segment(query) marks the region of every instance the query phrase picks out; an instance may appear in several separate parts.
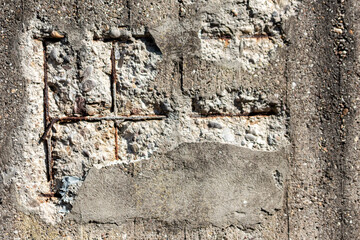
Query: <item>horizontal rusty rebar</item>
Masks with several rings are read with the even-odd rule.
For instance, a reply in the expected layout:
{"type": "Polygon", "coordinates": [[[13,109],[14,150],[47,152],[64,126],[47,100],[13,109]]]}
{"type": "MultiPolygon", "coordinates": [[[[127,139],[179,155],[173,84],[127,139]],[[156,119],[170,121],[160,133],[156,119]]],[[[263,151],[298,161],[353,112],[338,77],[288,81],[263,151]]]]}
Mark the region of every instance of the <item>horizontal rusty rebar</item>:
{"type": "Polygon", "coordinates": [[[248,114],[205,114],[207,115],[201,114],[193,114],[189,116],[192,118],[218,118],[235,117],[244,117],[248,118],[253,117],[268,117],[276,115],[277,114],[267,113],[261,113],[257,114],[252,113],[248,114]]]}
{"type": "Polygon", "coordinates": [[[123,116],[107,116],[91,117],[87,116],[73,117],[65,117],[59,118],[58,122],[59,120],[60,122],[79,121],[104,121],[102,120],[109,121],[118,121],[116,120],[125,121],[136,121],[155,120],[161,120],[166,118],[166,116],[164,115],[125,115],[127,116],[121,115],[123,116]]]}
{"type": "Polygon", "coordinates": [[[83,116],[75,117],[77,116],[71,117],[52,118],[50,122],[46,128],[45,131],[40,139],[40,142],[46,140],[54,124],[58,122],[69,122],[86,121],[90,122],[103,121],[130,121],[134,122],[138,121],[157,120],[162,120],[166,118],[166,116],[164,115],[135,115],[131,116],[125,115],[127,116],[103,116],[95,117],[83,116]]]}

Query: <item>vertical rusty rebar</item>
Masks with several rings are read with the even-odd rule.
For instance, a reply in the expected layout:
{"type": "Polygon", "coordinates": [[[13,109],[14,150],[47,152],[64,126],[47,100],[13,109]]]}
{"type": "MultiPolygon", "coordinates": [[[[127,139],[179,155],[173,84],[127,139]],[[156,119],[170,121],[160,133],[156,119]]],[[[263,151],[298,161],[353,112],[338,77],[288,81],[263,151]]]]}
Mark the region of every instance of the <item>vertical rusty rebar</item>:
{"type": "MultiPolygon", "coordinates": [[[[51,121],[50,122],[49,106],[49,102],[48,81],[48,73],[47,58],[46,53],[47,55],[47,42],[43,40],[43,47],[44,67],[43,65],[44,71],[44,88],[43,92],[44,96],[44,129],[46,129],[49,125],[51,121]]],[[[53,170],[52,172],[53,165],[52,158],[51,139],[51,132],[50,135],[46,140],[45,144],[47,172],[47,180],[52,183],[53,177],[53,170]]]]}
{"type": "Polygon", "coordinates": [[[46,123],[45,127],[49,124],[50,120],[49,111],[49,107],[48,90],[48,86],[47,63],[47,59],[46,55],[47,49],[47,45],[46,41],[43,41],[43,45],[44,63],[44,67],[43,65],[44,71],[44,107],[44,111],[45,123],[46,123]]]}
{"type": "Polygon", "coordinates": [[[116,117],[117,112],[116,99],[116,86],[117,78],[116,67],[115,50],[115,42],[112,43],[111,56],[111,75],[112,93],[112,110],[116,117]]]}
{"type": "MultiPolygon", "coordinates": [[[[115,42],[112,43],[111,56],[111,74],[112,94],[112,110],[115,117],[117,114],[116,95],[116,87],[117,77],[116,68],[115,49],[115,42]]],[[[115,137],[115,160],[118,160],[118,153],[119,149],[118,142],[118,134],[117,125],[116,121],[114,121],[115,137]]]]}

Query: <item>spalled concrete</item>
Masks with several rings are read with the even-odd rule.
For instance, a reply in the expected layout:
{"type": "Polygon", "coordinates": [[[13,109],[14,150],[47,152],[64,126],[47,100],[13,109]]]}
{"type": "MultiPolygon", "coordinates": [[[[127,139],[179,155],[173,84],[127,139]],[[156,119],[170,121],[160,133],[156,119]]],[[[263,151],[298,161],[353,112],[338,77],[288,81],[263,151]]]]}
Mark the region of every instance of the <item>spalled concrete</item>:
{"type": "Polygon", "coordinates": [[[0,233],[2,239],[305,239],[359,239],[359,103],[359,25],[359,4],[354,0],[331,1],[295,0],[164,0],[91,1],[65,0],[18,1],[0,0],[0,233]],[[137,121],[108,120],[84,121],[86,117],[125,115],[161,115],[161,119],[137,121]],[[49,91],[50,119],[46,119],[44,103],[45,90],[49,91]],[[60,121],[48,126],[52,117],[81,117],[76,121],[60,121]],[[47,126],[49,128],[46,143],[38,143],[47,126]],[[276,166],[276,160],[289,163],[289,168],[276,166]],[[45,77],[48,81],[49,88],[45,88],[45,77]],[[265,202],[261,200],[273,193],[265,202]]]}

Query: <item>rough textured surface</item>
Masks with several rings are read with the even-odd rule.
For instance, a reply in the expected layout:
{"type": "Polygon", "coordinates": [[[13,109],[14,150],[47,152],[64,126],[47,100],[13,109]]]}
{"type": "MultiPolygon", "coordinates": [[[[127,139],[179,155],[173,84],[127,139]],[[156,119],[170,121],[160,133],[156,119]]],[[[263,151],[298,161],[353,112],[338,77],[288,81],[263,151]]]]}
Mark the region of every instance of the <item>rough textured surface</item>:
{"type": "MultiPolygon", "coordinates": [[[[176,0],[80,1],[76,0],[56,1],[18,1],[0,0],[0,214],[0,231],[3,239],[276,239],[359,239],[359,209],[358,92],[359,72],[358,45],[359,31],[358,20],[359,4],[354,0],[294,1],[286,0],[206,1],[176,0]],[[119,225],[93,222],[80,223],[64,220],[77,198],[86,199],[79,191],[92,171],[110,171],[123,166],[151,166],[154,162],[170,163],[166,157],[155,158],[187,144],[200,147],[205,141],[217,145],[232,144],[231,149],[245,147],[250,154],[274,154],[290,143],[292,147],[287,178],[279,195],[284,202],[278,204],[281,209],[262,218],[256,226],[246,226],[241,220],[237,226],[225,224],[221,227],[207,223],[192,226],[176,221],[172,223],[155,219],[136,218],[119,225]],[[48,75],[50,116],[90,116],[124,114],[159,114],[167,116],[164,120],[133,122],[111,121],[56,123],[51,130],[49,145],[38,143],[46,125],[44,109],[44,77],[48,75]],[[52,148],[53,180],[49,182],[49,162],[46,158],[48,145],[52,148]],[[114,48],[118,84],[113,86],[111,52],[114,48]]],[[[133,174],[136,169],[121,169],[133,174]]]]}
{"type": "Polygon", "coordinates": [[[145,162],[139,162],[129,166],[127,173],[118,166],[105,167],[100,169],[94,168],[90,171],[78,194],[73,208],[71,212],[71,217],[81,222],[116,223],[120,224],[135,218],[154,219],[171,224],[185,224],[190,228],[195,228],[206,225],[221,227],[232,225],[244,228],[258,224],[266,215],[271,215],[282,208],[283,186],[283,181],[286,177],[287,169],[287,159],[284,149],[277,152],[270,152],[253,151],[231,145],[212,143],[193,143],[181,145],[172,151],[161,156],[157,156],[145,162]]]}
{"type": "MultiPolygon", "coordinates": [[[[179,19],[165,18],[168,25],[154,21],[149,26],[119,25],[100,26],[89,24],[79,30],[72,28],[60,29],[45,16],[31,19],[20,39],[22,71],[28,80],[27,92],[32,96],[27,114],[31,119],[23,130],[24,159],[28,160],[24,176],[16,177],[20,196],[19,203],[26,211],[36,214],[47,222],[58,223],[70,212],[74,201],[78,197],[78,190],[93,167],[135,162],[151,159],[154,154],[168,152],[183,143],[219,142],[246,147],[253,150],[274,151],[281,149],[288,144],[287,131],[288,117],[285,111],[284,97],[281,92],[262,89],[260,85],[246,86],[240,82],[239,74],[249,74],[255,70],[267,67],[284,42],[281,24],[276,28],[268,9],[256,9],[262,2],[253,2],[248,7],[246,2],[230,2],[224,5],[215,1],[210,5],[200,2],[195,4],[183,3],[190,11],[200,11],[200,18],[192,15],[181,15],[179,19]],[[266,62],[260,63],[253,62],[251,70],[240,66],[250,66],[245,54],[238,51],[242,44],[238,40],[243,33],[238,32],[239,23],[254,24],[255,31],[247,32],[245,37],[254,40],[246,46],[260,46],[251,50],[267,57],[259,57],[266,62]],[[134,121],[97,120],[90,122],[83,121],[85,117],[148,116],[161,115],[164,120],[146,121],[134,121]],[[227,14],[223,19],[223,12],[215,13],[216,6],[221,6],[221,11],[229,12],[231,8],[248,8],[249,13],[254,11],[261,16],[257,22],[247,14],[238,19],[235,13],[227,14]],[[225,55],[215,45],[219,42],[225,41],[224,49],[229,48],[229,54],[234,56],[226,61],[206,50],[220,51],[218,55],[225,55]],[[213,73],[202,67],[207,65],[221,69],[215,81],[210,83],[213,73]],[[39,145],[37,137],[45,131],[46,143],[39,145]],[[258,39],[274,43],[264,48],[263,44],[257,43],[258,39]],[[54,122],[54,119],[72,116],[72,120],[54,122]],[[213,40],[210,45],[201,41],[208,38],[213,40]],[[26,181],[31,183],[30,189],[23,186],[26,181]],[[195,24],[178,24],[187,20],[195,24]],[[173,37],[175,42],[168,41],[167,37],[173,37]],[[274,55],[267,53],[270,48],[274,55]],[[226,77],[220,82],[220,76],[226,77]],[[190,37],[185,40],[182,35],[190,37]],[[45,201],[40,199],[50,197],[45,201]]],[[[280,11],[284,19],[294,14],[296,4],[291,1],[286,9],[280,4],[271,4],[272,11],[280,11]]],[[[147,6],[137,2],[136,6],[141,8],[147,6]]],[[[280,82],[273,84],[280,88],[280,82]]]]}

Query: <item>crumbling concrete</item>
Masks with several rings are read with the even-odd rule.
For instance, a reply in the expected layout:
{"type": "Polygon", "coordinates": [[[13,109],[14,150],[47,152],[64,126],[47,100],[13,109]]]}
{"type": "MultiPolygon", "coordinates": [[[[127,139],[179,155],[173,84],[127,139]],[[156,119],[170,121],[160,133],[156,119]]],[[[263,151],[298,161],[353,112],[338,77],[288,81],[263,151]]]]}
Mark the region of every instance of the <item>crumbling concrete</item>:
{"type": "MultiPolygon", "coordinates": [[[[171,151],[183,143],[192,143],[211,142],[226,143],[263,151],[276,151],[283,148],[288,144],[287,135],[287,120],[283,98],[279,94],[254,88],[247,88],[238,83],[228,85],[223,83],[205,92],[206,86],[194,85],[200,76],[192,76],[199,71],[196,67],[197,61],[211,63],[225,69],[222,59],[205,59],[211,55],[200,51],[210,47],[195,40],[201,50],[186,56],[181,52],[174,51],[162,37],[167,26],[162,25],[151,30],[113,26],[103,31],[87,29],[82,39],[72,40],[71,32],[60,31],[45,21],[33,20],[21,43],[24,57],[23,71],[33,73],[29,79],[29,92],[38,98],[36,102],[30,102],[30,107],[40,109],[31,113],[37,117],[36,125],[29,125],[25,132],[31,136],[38,131],[45,132],[42,139],[46,139],[45,149],[41,150],[46,166],[31,165],[29,171],[45,172],[50,183],[50,189],[44,190],[45,181],[39,181],[29,194],[23,194],[22,206],[30,212],[38,211],[32,205],[35,198],[52,196],[51,201],[46,201],[40,205],[52,210],[38,212],[40,217],[55,222],[61,221],[62,217],[71,211],[73,202],[78,197],[78,190],[92,168],[117,164],[126,164],[143,160],[153,161],[152,156],[171,151]],[[127,122],[103,120],[96,122],[87,122],[75,117],[153,116],[152,115],[164,116],[164,120],[127,122]],[[33,85],[43,87],[45,91],[33,91],[33,85]],[[68,121],[54,121],[62,117],[74,117],[68,121]],[[36,57],[29,63],[26,55],[32,55],[36,57]],[[36,52],[32,53],[35,44],[39,45],[36,52]],[[32,77],[38,77],[37,81],[31,81],[32,77]],[[170,79],[167,75],[169,72],[173,75],[170,79]],[[44,103],[44,109],[37,108],[44,103]]],[[[31,146],[38,146],[38,140],[33,138],[31,146]]],[[[203,8],[204,14],[208,14],[209,9],[203,8]]],[[[187,43],[183,41],[179,45],[186,47],[187,43]]],[[[189,35],[196,39],[202,36],[189,35]]],[[[193,28],[184,31],[194,32],[193,28]]],[[[236,61],[244,62],[235,57],[236,61]]],[[[179,34],[173,31],[175,37],[179,34]]]]}
{"type": "Polygon", "coordinates": [[[19,4],[5,0],[1,2],[0,29],[1,33],[0,96],[0,165],[1,169],[0,202],[4,224],[0,224],[4,238],[66,239],[247,239],[317,239],[358,239],[356,227],[359,218],[356,210],[358,181],[357,147],[358,137],[352,129],[357,129],[357,76],[356,38],[359,27],[354,23],[358,7],[352,0],[344,1],[243,0],[237,1],[202,0],[110,1],[23,1],[19,4]]]}

